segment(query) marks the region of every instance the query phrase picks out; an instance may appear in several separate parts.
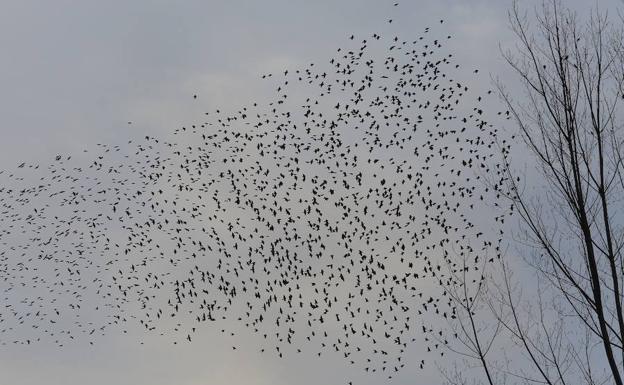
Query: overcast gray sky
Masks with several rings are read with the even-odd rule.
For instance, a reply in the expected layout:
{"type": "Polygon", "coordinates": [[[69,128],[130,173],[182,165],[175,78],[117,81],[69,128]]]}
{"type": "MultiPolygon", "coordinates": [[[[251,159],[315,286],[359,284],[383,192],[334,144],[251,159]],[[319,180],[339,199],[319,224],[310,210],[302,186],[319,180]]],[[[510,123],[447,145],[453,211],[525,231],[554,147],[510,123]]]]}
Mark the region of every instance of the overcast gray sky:
{"type": "MultiPolygon", "coordinates": [[[[8,167],[24,162],[47,161],[57,154],[74,154],[97,143],[116,144],[147,134],[165,138],[177,127],[201,120],[203,112],[221,107],[234,109],[255,100],[262,100],[270,90],[259,78],[263,73],[328,61],[332,54],[353,34],[364,37],[384,28],[388,18],[394,18],[401,34],[407,38],[442,18],[453,38],[451,51],[469,66],[484,72],[482,88],[489,88],[488,74],[506,79],[511,73],[500,58],[499,45],[513,47],[513,39],[507,27],[506,13],[510,0],[399,0],[400,7],[392,7],[393,0],[341,0],[183,1],[163,0],[129,1],[106,0],[0,1],[0,162],[8,167]]],[[[61,348],[46,345],[0,347],[0,383],[23,385],[121,384],[180,385],[219,384],[294,384],[343,383],[345,379],[360,379],[360,383],[375,383],[347,366],[345,361],[304,355],[282,359],[258,353],[255,335],[239,335],[238,351],[231,350],[231,342],[213,330],[201,330],[192,344],[175,346],[155,338],[139,344],[140,337],[112,334],[87,347],[82,343],[61,348]]],[[[427,384],[439,382],[434,366],[423,372],[415,365],[402,371],[392,384],[427,384]]],[[[591,2],[576,0],[564,2],[582,12],[588,12],[591,2]]],[[[602,8],[616,9],[618,1],[598,1],[602,8]]],[[[418,346],[412,346],[407,357],[419,357],[418,346]]],[[[538,1],[528,0],[521,5],[529,8],[538,1]]]]}

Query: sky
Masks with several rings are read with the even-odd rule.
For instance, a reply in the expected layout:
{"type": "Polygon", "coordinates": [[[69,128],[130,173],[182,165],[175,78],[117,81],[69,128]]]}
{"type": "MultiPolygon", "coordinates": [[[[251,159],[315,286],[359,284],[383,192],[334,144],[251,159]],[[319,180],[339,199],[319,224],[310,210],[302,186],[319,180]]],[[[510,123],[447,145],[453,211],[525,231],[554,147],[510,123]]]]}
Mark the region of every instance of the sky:
{"type": "MultiPolygon", "coordinates": [[[[58,154],[76,154],[99,143],[116,144],[147,135],[166,138],[177,128],[200,120],[205,111],[221,108],[232,108],[265,98],[272,89],[260,79],[261,74],[328,61],[337,48],[347,42],[349,35],[364,36],[386,29],[390,17],[403,36],[416,35],[433,21],[445,20],[443,29],[453,36],[450,51],[469,67],[480,68],[483,83],[476,87],[491,88],[490,77],[498,77],[513,84],[513,75],[500,55],[500,47],[513,49],[514,41],[505,17],[511,2],[504,0],[402,0],[398,8],[392,6],[393,1],[354,0],[176,1],[169,0],[121,1],[61,0],[57,1],[0,0],[0,130],[0,163],[11,167],[25,161],[48,161],[58,154]]],[[[240,334],[237,351],[231,350],[231,342],[212,330],[201,330],[192,344],[172,346],[169,341],[153,338],[141,345],[136,335],[111,334],[99,339],[93,347],[79,344],[62,347],[42,345],[0,347],[0,382],[14,385],[131,384],[168,385],[231,384],[235,385],[344,383],[344,379],[354,379],[363,384],[377,383],[330,356],[299,355],[282,359],[258,352],[257,336],[240,334]]],[[[440,380],[434,366],[422,371],[415,366],[405,368],[392,384],[436,383],[440,380]]],[[[571,0],[563,3],[585,14],[591,5],[587,1],[571,0]]],[[[599,1],[600,8],[616,10],[620,1],[599,1]]],[[[419,346],[412,346],[407,357],[420,357],[419,346]]],[[[520,3],[529,9],[539,3],[531,0],[520,3]]]]}

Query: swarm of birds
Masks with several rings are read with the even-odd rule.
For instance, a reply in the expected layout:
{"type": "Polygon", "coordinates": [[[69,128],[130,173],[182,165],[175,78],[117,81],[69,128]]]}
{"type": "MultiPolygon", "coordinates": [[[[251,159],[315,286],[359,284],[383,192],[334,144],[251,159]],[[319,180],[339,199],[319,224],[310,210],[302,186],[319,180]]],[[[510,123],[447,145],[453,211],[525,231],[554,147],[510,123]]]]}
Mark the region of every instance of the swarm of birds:
{"type": "MultiPolygon", "coordinates": [[[[12,171],[2,171],[0,231],[0,279],[4,302],[0,317],[1,343],[31,344],[45,336],[61,346],[78,337],[92,342],[112,327],[124,328],[131,321],[148,331],[173,336],[174,343],[191,340],[201,324],[223,325],[223,333],[233,333],[243,326],[263,336],[267,347],[280,357],[310,348],[317,355],[331,351],[365,370],[393,376],[407,363],[402,359],[410,343],[417,343],[430,352],[444,355],[445,345],[454,343],[445,325],[461,315],[448,289],[461,286],[473,293],[482,283],[487,264],[501,257],[502,223],[511,212],[500,195],[506,179],[500,159],[510,152],[510,143],[499,128],[509,112],[488,113],[485,108],[492,91],[477,94],[471,89],[464,70],[443,47],[451,36],[436,36],[427,28],[414,40],[374,33],[362,39],[352,36],[329,62],[261,76],[277,89],[269,103],[251,103],[232,112],[208,111],[204,122],[176,129],[174,142],[148,136],[122,145],[99,144],[80,158],[92,157],[89,163],[61,154],[47,165],[22,163],[12,171]]],[[[190,102],[201,103],[201,95],[190,102]]]]}

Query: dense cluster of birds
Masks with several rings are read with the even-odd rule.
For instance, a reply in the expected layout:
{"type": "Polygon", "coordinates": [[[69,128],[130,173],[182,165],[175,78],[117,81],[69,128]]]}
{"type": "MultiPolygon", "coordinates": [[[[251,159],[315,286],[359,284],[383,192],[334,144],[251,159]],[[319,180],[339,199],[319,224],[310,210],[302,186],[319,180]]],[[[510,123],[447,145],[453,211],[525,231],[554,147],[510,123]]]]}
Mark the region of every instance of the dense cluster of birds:
{"type": "MultiPolygon", "coordinates": [[[[61,345],[79,337],[92,341],[112,327],[125,328],[131,321],[148,331],[174,336],[174,343],[191,340],[203,323],[221,325],[227,334],[243,326],[264,337],[266,348],[281,356],[312,348],[316,355],[332,350],[350,363],[391,377],[406,364],[402,357],[412,342],[439,356],[454,339],[445,325],[461,315],[448,290],[463,286],[471,294],[480,286],[488,263],[501,256],[502,222],[511,213],[499,194],[506,181],[500,160],[511,148],[499,127],[509,113],[486,111],[485,104],[492,92],[475,93],[470,87],[466,72],[444,48],[450,36],[437,37],[427,28],[413,41],[373,34],[363,39],[352,36],[329,62],[261,76],[277,88],[270,101],[248,105],[229,113],[218,110],[206,112],[205,121],[177,129],[171,141],[149,136],[120,145],[100,145],[77,156],[58,155],[49,165],[22,163],[12,171],[3,171],[0,192],[0,287],[4,297],[0,319],[1,343],[29,344],[45,337],[61,345]]],[[[190,101],[201,103],[200,91],[190,101]]]]}

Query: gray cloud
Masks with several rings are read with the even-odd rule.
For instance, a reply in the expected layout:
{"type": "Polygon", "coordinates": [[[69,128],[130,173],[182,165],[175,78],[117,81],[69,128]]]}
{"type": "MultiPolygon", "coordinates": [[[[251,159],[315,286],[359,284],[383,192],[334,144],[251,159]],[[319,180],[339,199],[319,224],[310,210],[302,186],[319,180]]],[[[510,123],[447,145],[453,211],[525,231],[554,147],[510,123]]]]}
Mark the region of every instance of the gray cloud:
{"type": "MultiPolygon", "coordinates": [[[[477,87],[490,88],[488,73],[506,78],[510,75],[499,55],[498,45],[511,46],[512,39],[506,24],[507,1],[405,1],[395,10],[389,1],[202,1],[64,1],[3,1],[0,16],[0,108],[1,124],[0,161],[9,168],[24,161],[48,161],[56,154],[73,154],[100,142],[114,144],[147,134],[164,138],[179,126],[202,120],[203,112],[217,108],[232,108],[265,98],[272,88],[258,78],[260,74],[314,62],[326,62],[351,33],[362,36],[387,29],[386,19],[393,18],[402,36],[416,35],[426,26],[442,18],[454,38],[452,51],[468,66],[482,69],[484,82],[477,87]],[[192,99],[193,94],[199,94],[198,102],[192,99]]],[[[378,383],[329,355],[319,359],[309,353],[281,360],[258,352],[257,336],[241,334],[238,351],[231,350],[231,341],[215,330],[201,330],[193,344],[173,346],[169,340],[156,337],[139,346],[140,334],[128,336],[119,333],[100,338],[94,347],[79,343],[59,349],[53,346],[0,346],[0,369],[4,382],[19,385],[42,384],[223,384],[305,384],[332,383],[338,378],[362,379],[362,383],[378,383]]],[[[434,367],[423,372],[415,366],[406,368],[393,383],[437,383],[434,367]]],[[[413,345],[408,356],[416,360],[422,353],[413,345]]],[[[585,13],[586,2],[576,1],[569,3],[585,13]]],[[[600,6],[614,7],[618,1],[599,1],[600,6]]]]}

